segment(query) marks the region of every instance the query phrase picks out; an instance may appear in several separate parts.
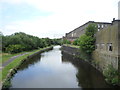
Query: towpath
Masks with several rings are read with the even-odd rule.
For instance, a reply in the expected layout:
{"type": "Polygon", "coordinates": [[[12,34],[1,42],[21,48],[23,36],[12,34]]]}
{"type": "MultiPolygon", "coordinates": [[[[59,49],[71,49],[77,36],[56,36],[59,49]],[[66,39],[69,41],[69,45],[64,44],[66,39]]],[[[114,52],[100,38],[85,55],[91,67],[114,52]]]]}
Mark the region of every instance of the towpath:
{"type": "Polygon", "coordinates": [[[0,71],[6,66],[14,60],[19,57],[25,55],[29,53],[24,53],[22,54],[21,54],[11,57],[9,60],[2,64],[2,68],[0,65],[0,71]]]}
{"type": "MultiPolygon", "coordinates": [[[[21,54],[11,57],[9,60],[2,64],[2,66],[0,66],[0,71],[6,66],[14,60],[19,57],[25,55],[29,53],[24,53],[22,54],[21,54]]],[[[2,86],[2,81],[0,81],[0,90],[1,90],[2,86]]]]}

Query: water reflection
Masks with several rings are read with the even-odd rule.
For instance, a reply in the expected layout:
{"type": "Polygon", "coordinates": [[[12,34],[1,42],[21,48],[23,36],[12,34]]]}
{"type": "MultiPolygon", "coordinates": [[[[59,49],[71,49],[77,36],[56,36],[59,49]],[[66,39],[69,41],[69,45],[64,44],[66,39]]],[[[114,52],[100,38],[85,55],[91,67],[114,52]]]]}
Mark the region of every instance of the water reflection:
{"type": "Polygon", "coordinates": [[[112,87],[108,85],[107,85],[104,80],[103,76],[97,70],[92,67],[87,63],[82,60],[77,59],[72,56],[67,54],[63,52],[61,54],[60,46],[55,46],[53,50],[46,52],[42,53],[42,54],[35,57],[34,57],[28,61],[23,64],[20,68],[20,69],[14,76],[11,80],[11,84],[12,84],[11,88],[83,88],[96,88],[100,87],[103,88],[112,87]]]}
{"type": "Polygon", "coordinates": [[[20,66],[19,71],[25,70],[26,69],[32,65],[33,65],[40,61],[41,55],[39,54],[35,56],[30,59],[29,58],[29,62],[28,60],[26,61],[20,66]]]}
{"type": "Polygon", "coordinates": [[[66,62],[64,63],[69,62],[71,63],[77,68],[78,72],[76,73],[76,77],[78,82],[78,86],[79,86],[83,88],[113,88],[111,87],[115,88],[114,87],[109,85],[105,82],[104,78],[101,73],[94,68],[90,65],[82,60],[75,58],[72,56],[64,52],[62,52],[62,56],[63,54],[62,59],[63,63],[66,62]]]}
{"type": "Polygon", "coordinates": [[[78,82],[78,86],[82,87],[83,88],[109,88],[114,87],[109,85],[105,82],[104,78],[101,73],[94,68],[90,65],[84,61],[76,58],[64,52],[62,52],[62,56],[63,54],[62,58],[62,62],[64,63],[68,62],[73,64],[71,65],[75,65],[73,66],[77,68],[77,70],[76,77],[78,82]]]}
{"type": "MultiPolygon", "coordinates": [[[[76,72],[76,68],[74,68],[74,67],[71,63],[67,64],[63,64],[61,59],[61,55],[60,46],[56,46],[58,47],[54,47],[54,49],[48,52],[45,52],[41,54],[41,56],[40,61],[39,59],[38,62],[33,64],[34,65],[29,64],[28,67],[22,70],[15,74],[16,75],[12,78],[11,82],[12,84],[12,88],[78,88],[78,86],[75,74],[76,72]]],[[[34,61],[34,59],[32,60],[34,61]]],[[[36,62],[37,60],[35,60],[36,62]]]]}

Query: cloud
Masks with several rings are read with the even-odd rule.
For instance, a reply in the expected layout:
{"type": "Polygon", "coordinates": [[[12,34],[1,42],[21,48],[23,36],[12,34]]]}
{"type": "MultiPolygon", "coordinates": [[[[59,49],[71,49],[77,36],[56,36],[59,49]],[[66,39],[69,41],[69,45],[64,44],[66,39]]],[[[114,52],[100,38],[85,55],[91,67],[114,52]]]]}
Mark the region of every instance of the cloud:
{"type": "Polygon", "coordinates": [[[22,20],[12,21],[10,22],[5,25],[4,24],[4,29],[3,33],[11,32],[12,34],[11,30],[16,31],[14,30],[19,31],[19,30],[29,34],[32,34],[41,37],[47,37],[45,36],[52,37],[61,37],[66,33],[89,21],[94,21],[107,22],[111,22],[113,17],[117,18],[118,14],[117,13],[118,9],[117,4],[119,0],[1,0],[0,2],[15,5],[20,4],[18,5],[23,5],[23,4],[27,6],[28,5],[33,7],[41,11],[47,12],[51,12],[54,14],[46,16],[39,17],[41,16],[37,16],[37,18],[31,17],[29,20],[24,18],[24,20],[20,19],[22,20]]]}
{"type": "Polygon", "coordinates": [[[14,4],[19,4],[24,2],[24,0],[0,0],[1,3],[5,3],[14,4]]]}

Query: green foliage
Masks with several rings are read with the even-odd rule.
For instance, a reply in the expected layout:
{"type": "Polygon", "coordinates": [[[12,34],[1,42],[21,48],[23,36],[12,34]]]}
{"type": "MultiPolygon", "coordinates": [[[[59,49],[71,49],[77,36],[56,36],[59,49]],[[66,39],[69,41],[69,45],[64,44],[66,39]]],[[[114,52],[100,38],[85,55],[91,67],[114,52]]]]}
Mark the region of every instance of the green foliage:
{"type": "Polygon", "coordinates": [[[72,43],[68,40],[64,39],[63,42],[63,44],[70,44],[72,43]]]}
{"type": "Polygon", "coordinates": [[[118,85],[119,82],[120,84],[120,81],[118,77],[119,77],[118,69],[117,71],[115,68],[114,69],[112,65],[108,65],[108,68],[106,70],[105,69],[103,73],[106,78],[105,80],[109,83],[111,84],[118,85]]]}
{"type": "Polygon", "coordinates": [[[99,67],[99,61],[97,60],[92,60],[92,64],[93,64],[97,67],[99,67]]]}
{"type": "Polygon", "coordinates": [[[48,38],[39,38],[35,36],[29,35],[22,32],[18,32],[20,33],[15,33],[11,35],[7,36],[2,35],[2,51],[7,52],[13,53],[17,53],[23,51],[29,51],[34,49],[43,48],[49,46],[53,44],[53,40],[48,38]]]}
{"type": "Polygon", "coordinates": [[[61,45],[62,44],[62,40],[60,39],[53,39],[52,44],[55,45],[61,45]]]}
{"type": "Polygon", "coordinates": [[[79,47],[80,43],[79,45],[80,39],[79,38],[73,41],[73,45],[78,45],[79,47]]]}
{"type": "Polygon", "coordinates": [[[95,32],[96,34],[97,28],[96,24],[89,24],[87,28],[86,29],[85,35],[89,36],[94,37],[95,32]]]}
{"type": "Polygon", "coordinates": [[[96,24],[89,24],[87,28],[86,29],[85,34],[84,34],[73,42],[74,45],[76,45],[80,46],[80,50],[81,54],[80,57],[86,60],[90,60],[91,56],[91,54],[95,49],[95,40],[96,40],[94,36],[95,32],[96,34],[97,28],[96,24]]]}
{"type": "MultiPolygon", "coordinates": [[[[41,50],[46,50],[44,49],[49,48],[51,47],[47,47],[45,48],[34,50],[32,51],[27,54],[24,55],[17,58],[5,67],[3,68],[2,73],[2,80],[4,80],[9,72],[10,70],[11,69],[12,69],[19,66],[23,60],[27,59],[27,57],[41,50]]],[[[15,56],[15,55],[14,54],[14,56],[15,56]]],[[[9,86],[9,83],[8,84],[9,86]]]]}
{"type": "Polygon", "coordinates": [[[83,35],[80,37],[79,46],[80,44],[80,49],[88,54],[92,53],[92,52],[95,48],[94,42],[95,44],[95,38],[91,37],[92,36],[83,35]]]}
{"type": "Polygon", "coordinates": [[[12,85],[10,81],[10,78],[7,78],[6,82],[5,80],[3,87],[2,85],[2,89],[5,89],[11,87],[12,85]]]}
{"type": "Polygon", "coordinates": [[[23,51],[23,50],[25,47],[21,45],[16,45],[18,44],[14,45],[9,45],[6,49],[7,52],[12,53],[17,53],[23,51]]]}

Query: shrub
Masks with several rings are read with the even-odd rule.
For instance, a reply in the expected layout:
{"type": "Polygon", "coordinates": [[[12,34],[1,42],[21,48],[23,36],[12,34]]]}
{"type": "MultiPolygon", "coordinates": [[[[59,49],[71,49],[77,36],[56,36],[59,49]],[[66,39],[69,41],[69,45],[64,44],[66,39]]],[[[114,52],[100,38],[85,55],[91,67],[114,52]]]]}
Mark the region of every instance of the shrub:
{"type": "Polygon", "coordinates": [[[97,28],[96,24],[89,24],[87,28],[86,29],[85,35],[86,34],[88,36],[94,37],[95,32],[96,34],[97,28]]]}
{"type": "Polygon", "coordinates": [[[18,32],[20,33],[15,33],[11,35],[6,36],[2,35],[0,35],[1,38],[2,36],[2,51],[6,52],[15,53],[22,51],[27,51],[36,49],[41,48],[52,45],[53,44],[53,40],[48,38],[41,38],[34,36],[26,34],[22,32],[18,32]]]}
{"type": "Polygon", "coordinates": [[[73,41],[73,45],[78,45],[79,47],[79,41],[80,43],[79,39],[79,38],[73,41]]]}
{"type": "Polygon", "coordinates": [[[84,34],[84,35],[81,36],[80,39],[79,43],[80,47],[80,49],[86,53],[87,54],[91,54],[95,48],[94,42],[95,44],[95,38],[94,38],[90,36],[88,36],[84,34]]]}
{"type": "Polygon", "coordinates": [[[9,45],[6,49],[7,52],[10,53],[17,53],[23,51],[24,47],[24,46],[17,44],[15,45],[9,45]]]}
{"type": "Polygon", "coordinates": [[[68,40],[63,40],[63,44],[70,44],[72,43],[68,40]]]}
{"type": "Polygon", "coordinates": [[[116,84],[120,83],[119,81],[120,81],[118,77],[119,75],[118,70],[115,69],[115,67],[114,69],[112,65],[108,65],[108,68],[107,69],[103,71],[103,73],[106,78],[105,80],[109,83],[111,84],[118,85],[116,84]]]}

